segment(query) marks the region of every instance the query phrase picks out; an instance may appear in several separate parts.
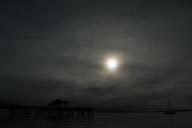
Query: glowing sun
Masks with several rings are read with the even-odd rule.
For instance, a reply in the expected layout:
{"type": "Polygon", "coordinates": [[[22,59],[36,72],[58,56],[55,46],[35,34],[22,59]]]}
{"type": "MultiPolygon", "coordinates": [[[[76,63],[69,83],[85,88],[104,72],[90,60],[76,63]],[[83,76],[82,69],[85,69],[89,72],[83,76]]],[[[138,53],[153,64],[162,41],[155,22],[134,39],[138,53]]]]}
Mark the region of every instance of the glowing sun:
{"type": "Polygon", "coordinates": [[[119,68],[119,63],[118,59],[111,57],[109,58],[107,58],[105,64],[106,69],[110,70],[108,71],[113,71],[117,70],[118,66],[119,68]]]}

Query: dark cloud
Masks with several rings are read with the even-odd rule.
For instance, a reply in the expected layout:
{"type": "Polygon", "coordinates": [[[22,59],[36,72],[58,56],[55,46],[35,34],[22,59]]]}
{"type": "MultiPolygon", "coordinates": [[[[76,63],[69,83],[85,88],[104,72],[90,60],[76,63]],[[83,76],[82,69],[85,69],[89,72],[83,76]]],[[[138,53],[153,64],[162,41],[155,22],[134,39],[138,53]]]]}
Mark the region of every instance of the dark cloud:
{"type": "Polygon", "coordinates": [[[169,96],[175,101],[175,106],[192,106],[190,102],[191,94],[191,81],[190,77],[192,73],[191,44],[191,22],[192,18],[191,13],[191,3],[182,1],[149,1],[139,0],[129,1],[125,0],[115,1],[67,1],[32,1],[1,1],[0,8],[0,15],[1,19],[0,24],[0,84],[0,97],[2,102],[37,103],[43,103],[56,98],[68,99],[77,104],[87,104],[97,106],[104,104],[103,107],[113,107],[126,108],[129,106],[153,106],[158,107],[164,104],[169,96]],[[103,57],[108,54],[114,54],[119,55],[122,59],[122,66],[115,77],[104,73],[103,64],[103,57]]]}
{"type": "Polygon", "coordinates": [[[71,93],[71,92],[75,92],[77,85],[74,81],[66,80],[62,80],[43,79],[35,78],[31,78],[7,77],[1,77],[0,81],[1,87],[1,99],[2,101],[17,102],[22,103],[22,102],[30,104],[31,102],[36,103],[41,103],[43,99],[44,100],[43,103],[47,102],[51,99],[57,98],[58,97],[68,99],[71,93]],[[6,97],[3,96],[7,95],[6,96],[6,97]]]}

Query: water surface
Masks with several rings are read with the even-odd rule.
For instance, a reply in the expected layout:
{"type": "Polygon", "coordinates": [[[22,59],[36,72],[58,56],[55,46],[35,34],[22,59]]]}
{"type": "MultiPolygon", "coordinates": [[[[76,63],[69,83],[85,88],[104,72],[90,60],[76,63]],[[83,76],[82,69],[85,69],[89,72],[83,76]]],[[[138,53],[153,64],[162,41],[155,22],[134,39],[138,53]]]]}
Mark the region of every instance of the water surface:
{"type": "Polygon", "coordinates": [[[9,117],[1,116],[0,119],[0,128],[170,128],[171,126],[175,128],[191,128],[192,126],[192,113],[180,113],[176,114],[173,118],[172,125],[169,116],[163,114],[157,113],[153,113],[145,114],[147,113],[139,114],[134,114],[128,113],[124,114],[120,113],[96,113],[94,119],[49,119],[43,118],[23,117],[9,117]]]}

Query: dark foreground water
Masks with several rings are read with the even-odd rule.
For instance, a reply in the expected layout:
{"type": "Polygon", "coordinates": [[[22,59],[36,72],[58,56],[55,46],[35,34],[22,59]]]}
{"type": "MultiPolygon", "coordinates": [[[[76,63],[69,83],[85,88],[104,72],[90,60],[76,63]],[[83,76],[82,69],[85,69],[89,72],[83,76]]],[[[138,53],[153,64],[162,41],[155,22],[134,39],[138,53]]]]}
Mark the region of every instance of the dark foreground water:
{"type": "Polygon", "coordinates": [[[180,113],[176,114],[173,118],[172,124],[171,123],[171,121],[167,115],[157,113],[147,114],[133,114],[127,113],[129,114],[112,113],[108,113],[104,114],[96,113],[94,119],[70,119],[57,120],[41,118],[23,117],[0,117],[0,128],[169,128],[173,125],[174,128],[192,128],[192,113],[180,113]]]}

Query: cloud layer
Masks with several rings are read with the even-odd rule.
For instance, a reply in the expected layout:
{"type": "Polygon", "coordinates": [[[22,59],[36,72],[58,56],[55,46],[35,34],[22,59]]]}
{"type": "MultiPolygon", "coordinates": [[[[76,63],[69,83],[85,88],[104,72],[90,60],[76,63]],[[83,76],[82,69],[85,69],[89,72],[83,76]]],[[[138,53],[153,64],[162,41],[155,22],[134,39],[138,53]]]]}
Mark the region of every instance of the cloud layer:
{"type": "Polygon", "coordinates": [[[23,2],[2,2],[1,12],[0,51],[1,54],[0,59],[0,97],[2,102],[41,103],[57,98],[68,99],[77,104],[87,104],[97,106],[101,104],[106,104],[102,107],[114,107],[125,108],[131,104],[142,106],[157,106],[166,104],[167,97],[171,97],[176,107],[186,107],[192,106],[190,102],[191,94],[191,86],[192,82],[190,76],[192,75],[191,42],[191,22],[192,18],[191,13],[191,4],[177,1],[177,2],[166,1],[157,2],[137,0],[130,2],[125,1],[99,2],[60,1],[53,3],[43,1],[23,2]],[[113,54],[120,55],[123,61],[121,69],[116,76],[102,75],[103,70],[102,59],[108,54],[113,54]]]}

